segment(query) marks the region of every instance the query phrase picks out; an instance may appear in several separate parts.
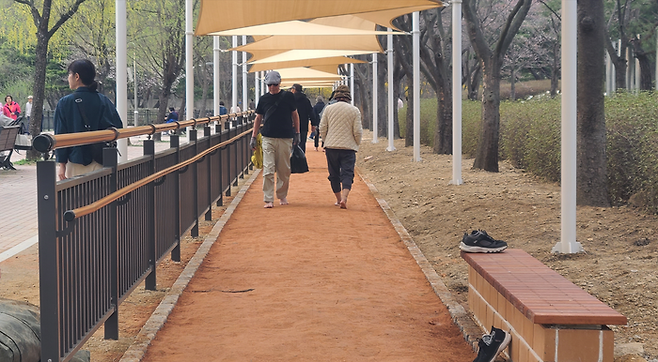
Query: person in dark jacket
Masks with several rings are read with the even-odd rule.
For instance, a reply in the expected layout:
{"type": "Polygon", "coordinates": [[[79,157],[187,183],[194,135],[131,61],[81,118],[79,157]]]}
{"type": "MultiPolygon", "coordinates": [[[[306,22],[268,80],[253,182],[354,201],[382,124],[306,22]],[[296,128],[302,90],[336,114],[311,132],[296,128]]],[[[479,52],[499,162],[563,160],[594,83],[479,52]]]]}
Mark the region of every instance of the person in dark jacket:
{"type": "Polygon", "coordinates": [[[179,114],[176,112],[174,107],[169,107],[169,113],[167,117],[165,119],[165,123],[170,123],[178,121],[179,117],[179,114]]]}
{"type": "Polygon", "coordinates": [[[294,94],[298,115],[299,113],[300,131],[300,146],[305,153],[306,151],[306,142],[308,135],[308,130],[309,120],[316,128],[319,123],[312,106],[306,95],[302,92],[303,88],[300,84],[293,84],[290,91],[294,94]]]}
{"type": "Polygon", "coordinates": [[[312,132],[311,137],[314,141],[314,146],[316,151],[318,151],[319,143],[319,132],[318,128],[319,122],[321,118],[321,114],[325,106],[324,100],[322,96],[318,96],[316,99],[316,103],[313,107],[313,110],[316,116],[316,121],[317,119],[318,124],[312,125],[312,132]]]}
{"type": "MultiPolygon", "coordinates": [[[[55,134],[73,133],[107,129],[111,127],[122,128],[123,124],[113,103],[104,95],[97,92],[97,84],[94,80],[96,73],[95,66],[88,59],[79,59],[72,62],[68,68],[68,79],[69,87],[75,92],[60,99],[55,110],[54,118],[55,134]],[[81,112],[85,114],[84,119],[81,112]]],[[[59,165],[58,176],[60,180],[101,169],[102,165],[94,161],[93,145],[84,145],[65,148],[59,148],[55,150],[56,161],[59,165]]]]}

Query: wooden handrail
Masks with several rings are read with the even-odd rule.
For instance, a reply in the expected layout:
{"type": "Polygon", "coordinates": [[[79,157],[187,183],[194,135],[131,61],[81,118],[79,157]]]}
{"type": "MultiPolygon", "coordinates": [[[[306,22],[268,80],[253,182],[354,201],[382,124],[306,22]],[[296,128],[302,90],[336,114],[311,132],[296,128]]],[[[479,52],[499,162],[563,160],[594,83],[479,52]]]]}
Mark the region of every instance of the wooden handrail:
{"type": "Polygon", "coordinates": [[[142,135],[151,135],[159,132],[163,132],[210,123],[211,122],[225,120],[232,118],[249,115],[256,112],[253,110],[249,110],[244,112],[196,119],[192,119],[184,121],[159,124],[154,124],[143,126],[127,128],[92,131],[53,135],[44,132],[33,139],[33,148],[39,152],[46,153],[58,148],[70,147],[102,142],[111,142],[120,139],[142,135]]]}
{"type": "Polygon", "coordinates": [[[253,127],[226,141],[220,143],[210,148],[187,160],[162,170],[122,188],[88,205],[64,212],[64,219],[69,222],[86,215],[93,213],[115,201],[116,200],[145,185],[195,162],[218,149],[226,146],[230,144],[253,131],[253,127]]]}

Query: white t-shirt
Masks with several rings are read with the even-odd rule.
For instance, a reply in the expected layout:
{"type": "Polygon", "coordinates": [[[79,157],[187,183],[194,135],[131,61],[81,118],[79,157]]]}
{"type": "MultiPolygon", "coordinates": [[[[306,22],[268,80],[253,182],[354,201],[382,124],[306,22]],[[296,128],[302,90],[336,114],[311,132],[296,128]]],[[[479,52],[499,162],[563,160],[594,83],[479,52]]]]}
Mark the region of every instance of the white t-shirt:
{"type": "Polygon", "coordinates": [[[25,116],[30,117],[31,117],[32,108],[33,102],[30,102],[28,101],[25,106],[25,116]]]}

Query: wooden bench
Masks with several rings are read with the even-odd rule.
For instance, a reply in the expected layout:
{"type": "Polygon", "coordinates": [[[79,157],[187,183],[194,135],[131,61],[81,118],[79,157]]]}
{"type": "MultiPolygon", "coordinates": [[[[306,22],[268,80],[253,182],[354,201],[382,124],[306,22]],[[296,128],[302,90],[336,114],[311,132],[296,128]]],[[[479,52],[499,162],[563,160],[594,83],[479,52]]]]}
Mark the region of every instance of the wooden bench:
{"type": "Polygon", "coordinates": [[[0,168],[3,168],[7,170],[11,169],[15,170],[10,160],[13,152],[17,136],[20,130],[20,126],[6,126],[4,127],[0,127],[0,153],[6,151],[10,152],[6,155],[0,155],[0,168]]]}
{"type": "Polygon", "coordinates": [[[547,362],[551,361],[614,362],[614,334],[608,325],[626,325],[627,318],[611,308],[522,250],[518,249],[509,249],[501,253],[491,254],[462,252],[461,256],[469,264],[469,284],[468,303],[476,321],[487,332],[492,325],[510,332],[513,337],[507,352],[513,362],[547,362]]]}

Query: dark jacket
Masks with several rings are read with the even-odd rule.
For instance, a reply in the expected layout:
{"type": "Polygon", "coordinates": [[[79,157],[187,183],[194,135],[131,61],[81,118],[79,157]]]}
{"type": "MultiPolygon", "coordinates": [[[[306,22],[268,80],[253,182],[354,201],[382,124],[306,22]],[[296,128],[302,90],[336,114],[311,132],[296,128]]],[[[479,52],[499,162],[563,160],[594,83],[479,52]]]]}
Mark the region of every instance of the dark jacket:
{"type": "MultiPolygon", "coordinates": [[[[84,111],[91,130],[103,130],[112,127],[119,128],[123,127],[122,122],[114,105],[106,96],[101,94],[86,87],[79,87],[71,94],[60,99],[55,110],[54,118],[55,130],[55,134],[60,134],[82,132],[86,132],[85,124],[75,99],[80,98],[81,109],[84,111]]],[[[56,162],[61,163],[65,163],[70,162],[85,165],[89,164],[93,161],[93,157],[91,145],[84,145],[58,149],[55,150],[56,162]]]]}
{"type": "Polygon", "coordinates": [[[300,127],[300,134],[303,136],[308,133],[308,124],[309,120],[314,126],[320,123],[318,121],[312,106],[309,100],[304,93],[296,92],[298,93],[294,93],[296,106],[299,115],[300,127]]]}
{"type": "Polygon", "coordinates": [[[316,116],[317,125],[312,122],[312,125],[317,127],[319,124],[321,118],[321,114],[325,106],[325,103],[321,101],[319,102],[318,102],[313,106],[313,110],[316,116]]]}

